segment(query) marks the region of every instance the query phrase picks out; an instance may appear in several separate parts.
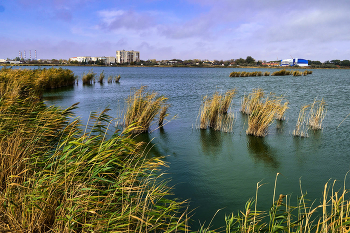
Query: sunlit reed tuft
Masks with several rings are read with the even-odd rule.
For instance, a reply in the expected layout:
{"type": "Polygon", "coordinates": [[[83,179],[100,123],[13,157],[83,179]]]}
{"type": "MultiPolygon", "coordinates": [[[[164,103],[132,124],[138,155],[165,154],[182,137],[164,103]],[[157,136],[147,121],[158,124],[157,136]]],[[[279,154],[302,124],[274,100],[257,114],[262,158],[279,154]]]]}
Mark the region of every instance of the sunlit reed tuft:
{"type": "Polygon", "coordinates": [[[150,93],[146,91],[146,87],[142,86],[141,88],[137,90],[128,97],[127,102],[127,107],[126,112],[124,118],[124,123],[125,127],[135,124],[137,129],[134,129],[134,133],[138,133],[147,132],[150,127],[152,122],[157,115],[159,115],[162,108],[166,103],[167,98],[163,96],[159,96],[155,91],[150,93]]]}

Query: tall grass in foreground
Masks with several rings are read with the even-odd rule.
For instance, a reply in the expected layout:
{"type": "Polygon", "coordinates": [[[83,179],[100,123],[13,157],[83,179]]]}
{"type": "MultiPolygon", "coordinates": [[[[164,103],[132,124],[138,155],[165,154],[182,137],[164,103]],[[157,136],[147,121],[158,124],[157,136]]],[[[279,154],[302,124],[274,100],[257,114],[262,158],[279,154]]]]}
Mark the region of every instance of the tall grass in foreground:
{"type": "Polygon", "coordinates": [[[159,170],[165,163],[159,158],[147,158],[146,154],[140,149],[140,143],[136,143],[131,137],[130,132],[134,130],[133,125],[121,132],[115,132],[112,137],[107,138],[108,127],[111,123],[111,119],[107,114],[107,109],[99,114],[93,113],[90,118],[90,123],[83,132],[78,120],[67,121],[72,109],[62,110],[52,107],[47,108],[40,100],[36,93],[29,88],[24,96],[12,91],[18,83],[12,81],[13,88],[1,82],[0,113],[0,232],[7,232],[167,232],[186,231],[186,214],[180,211],[183,202],[179,202],[168,199],[170,191],[159,170]]]}
{"type": "Polygon", "coordinates": [[[313,232],[317,233],[334,232],[349,232],[350,228],[350,202],[347,198],[349,192],[344,185],[343,189],[337,191],[334,190],[335,180],[332,185],[326,182],[320,203],[312,202],[311,204],[306,198],[306,194],[301,190],[300,196],[296,200],[296,205],[291,205],[292,196],[288,194],[276,196],[276,190],[277,176],[276,178],[274,192],[272,199],[272,205],[270,209],[262,211],[258,209],[258,190],[262,185],[258,182],[255,198],[247,201],[244,210],[237,214],[232,214],[225,217],[226,225],[226,232],[313,232]]]}
{"type": "MultiPolygon", "coordinates": [[[[163,96],[159,96],[155,91],[150,93],[146,91],[146,87],[142,86],[139,90],[137,90],[128,97],[127,102],[127,107],[126,112],[124,118],[124,123],[125,127],[129,127],[131,125],[136,125],[136,128],[132,129],[134,133],[138,133],[147,132],[150,127],[152,122],[156,116],[160,114],[162,107],[166,105],[167,98],[163,96]]],[[[165,117],[167,108],[166,108],[161,117],[165,117]]]]}
{"type": "Polygon", "coordinates": [[[200,121],[199,128],[202,129],[212,128],[216,130],[219,130],[227,132],[232,132],[233,119],[234,119],[233,112],[232,114],[228,114],[229,109],[231,105],[232,100],[236,92],[236,89],[232,89],[227,91],[223,96],[216,91],[210,99],[207,95],[204,97],[199,113],[200,121]]]}

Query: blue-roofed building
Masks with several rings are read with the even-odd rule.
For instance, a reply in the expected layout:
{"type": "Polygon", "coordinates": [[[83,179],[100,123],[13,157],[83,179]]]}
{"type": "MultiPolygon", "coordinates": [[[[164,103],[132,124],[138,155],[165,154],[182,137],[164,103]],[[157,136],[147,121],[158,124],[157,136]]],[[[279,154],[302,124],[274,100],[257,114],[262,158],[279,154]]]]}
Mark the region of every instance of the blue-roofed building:
{"type": "Polygon", "coordinates": [[[294,59],[287,59],[281,60],[281,66],[308,66],[308,60],[296,58],[294,59]]]}

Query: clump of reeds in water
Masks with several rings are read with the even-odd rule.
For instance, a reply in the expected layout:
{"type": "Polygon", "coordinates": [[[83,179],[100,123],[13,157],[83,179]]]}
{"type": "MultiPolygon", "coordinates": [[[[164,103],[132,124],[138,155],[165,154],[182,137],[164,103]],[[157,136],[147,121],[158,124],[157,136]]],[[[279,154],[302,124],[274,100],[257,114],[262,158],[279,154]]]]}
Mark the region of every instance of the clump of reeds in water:
{"type": "Polygon", "coordinates": [[[215,130],[219,130],[227,132],[232,132],[233,117],[234,119],[233,113],[231,114],[228,113],[232,100],[236,92],[236,89],[228,90],[223,96],[216,91],[211,98],[207,96],[203,97],[203,102],[201,106],[199,115],[200,119],[200,123],[199,128],[204,129],[211,128],[215,130]]]}
{"type": "Polygon", "coordinates": [[[310,109],[309,115],[308,122],[309,127],[313,130],[318,130],[322,129],[322,123],[325,117],[326,113],[326,107],[325,109],[326,104],[324,100],[318,101],[315,99],[313,103],[311,104],[310,109]]]}
{"type": "Polygon", "coordinates": [[[304,77],[305,76],[313,73],[312,72],[312,71],[307,70],[303,72],[304,77]]]}
{"type": "Polygon", "coordinates": [[[283,105],[282,103],[281,105],[281,101],[277,101],[277,107],[276,105],[277,109],[276,114],[276,119],[281,121],[285,119],[284,114],[288,108],[288,104],[289,104],[286,100],[283,105]]]}
{"type": "MultiPolygon", "coordinates": [[[[152,122],[156,116],[160,114],[162,107],[166,105],[167,98],[163,96],[159,96],[155,91],[150,93],[146,91],[146,87],[142,86],[141,88],[137,90],[128,97],[127,102],[127,107],[126,112],[124,118],[124,122],[125,128],[135,123],[136,127],[133,131],[133,133],[138,133],[147,132],[150,127],[152,122]]],[[[166,114],[167,107],[164,112],[162,112],[163,118],[166,114]]]]}
{"type": "Polygon", "coordinates": [[[248,129],[246,130],[246,134],[255,136],[259,137],[263,137],[267,135],[267,131],[269,126],[272,124],[279,109],[279,103],[277,103],[277,100],[272,96],[270,95],[263,99],[257,99],[255,104],[250,108],[250,113],[248,117],[248,129]]]}
{"type": "Polygon", "coordinates": [[[294,76],[301,76],[303,73],[301,71],[295,70],[297,71],[293,71],[292,74],[294,76]]]}
{"type": "Polygon", "coordinates": [[[271,76],[281,76],[290,75],[291,73],[291,71],[284,69],[281,70],[273,72],[271,76]]]}
{"type": "Polygon", "coordinates": [[[122,76],[118,75],[115,77],[115,82],[117,82],[118,83],[121,77],[122,76]]]}
{"type": "Polygon", "coordinates": [[[307,125],[307,119],[306,110],[311,106],[309,105],[305,105],[301,107],[298,118],[295,129],[293,131],[293,135],[299,137],[308,137],[307,128],[306,123],[307,125]]]}
{"type": "Polygon", "coordinates": [[[252,112],[251,111],[254,107],[261,99],[264,95],[264,93],[262,89],[260,88],[256,89],[253,89],[252,93],[251,93],[246,96],[245,94],[243,98],[242,97],[241,106],[241,112],[248,115],[252,112]]]}
{"type": "Polygon", "coordinates": [[[270,72],[266,72],[268,71],[264,72],[264,76],[270,76],[270,72]]]}
{"type": "Polygon", "coordinates": [[[242,98],[241,105],[241,112],[248,115],[248,129],[246,130],[246,134],[255,136],[262,137],[266,136],[268,127],[273,123],[274,119],[283,120],[285,111],[288,109],[288,103],[286,100],[283,105],[282,102],[285,99],[282,97],[277,97],[271,93],[264,98],[265,95],[263,89],[253,89],[252,93],[246,95],[242,98]]]}
{"type": "Polygon", "coordinates": [[[252,72],[241,71],[243,72],[231,72],[229,76],[230,77],[252,77],[261,76],[264,74],[260,71],[256,71],[252,72]]]}
{"type": "Polygon", "coordinates": [[[167,115],[168,115],[167,112],[167,111],[170,106],[170,105],[167,104],[163,106],[160,111],[159,116],[158,124],[161,128],[163,126],[164,120],[167,115]]]}
{"type": "Polygon", "coordinates": [[[109,74],[107,82],[110,83],[114,82],[113,81],[113,77],[114,76],[110,75],[109,74]]]}
{"type": "Polygon", "coordinates": [[[105,77],[104,71],[102,71],[99,76],[99,83],[102,84],[103,84],[103,81],[105,77]]]}
{"type": "Polygon", "coordinates": [[[88,73],[83,75],[82,80],[83,84],[92,84],[92,83],[95,79],[95,75],[97,74],[92,71],[94,70],[90,70],[88,73]]]}
{"type": "MultiPolygon", "coordinates": [[[[41,95],[44,90],[57,88],[69,86],[74,86],[76,78],[71,70],[59,68],[41,69],[35,69],[31,70],[27,69],[15,69],[3,67],[0,71],[0,80],[2,88],[13,88],[12,92],[18,91],[19,94],[24,95],[28,95],[29,91],[34,92],[41,95]]],[[[14,96],[18,96],[15,93],[14,96]]]]}

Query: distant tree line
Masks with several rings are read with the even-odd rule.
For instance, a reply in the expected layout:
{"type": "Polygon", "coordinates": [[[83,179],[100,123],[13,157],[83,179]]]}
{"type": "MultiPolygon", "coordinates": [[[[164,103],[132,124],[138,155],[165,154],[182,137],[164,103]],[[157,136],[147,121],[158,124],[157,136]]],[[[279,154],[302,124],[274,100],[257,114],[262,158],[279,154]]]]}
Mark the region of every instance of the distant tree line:
{"type": "MultiPolygon", "coordinates": [[[[177,59],[165,60],[157,61],[156,59],[142,60],[137,62],[125,63],[120,63],[112,64],[110,65],[123,66],[131,65],[144,66],[162,66],[185,67],[204,67],[208,66],[227,67],[254,66],[258,66],[267,67],[268,65],[266,61],[262,61],[256,60],[251,56],[247,56],[244,60],[244,58],[225,60],[210,60],[206,59],[202,60],[198,59],[191,59],[185,60],[177,59]]],[[[85,61],[81,62],[75,61],[69,61],[62,59],[49,59],[33,60],[16,57],[13,61],[20,61],[27,64],[47,64],[62,65],[66,64],[77,65],[105,65],[104,61],[99,59],[95,61],[85,61]]],[[[308,63],[311,68],[350,68],[350,60],[337,60],[328,60],[324,62],[308,60],[308,63]]],[[[273,61],[274,63],[278,63],[280,61],[273,61]]],[[[11,59],[6,59],[9,61],[11,59]]]]}
{"type": "Polygon", "coordinates": [[[315,61],[309,60],[308,61],[309,66],[316,68],[336,68],[343,67],[345,68],[350,67],[350,61],[348,60],[342,60],[344,61],[338,60],[328,60],[323,63],[319,61],[315,61]]]}

